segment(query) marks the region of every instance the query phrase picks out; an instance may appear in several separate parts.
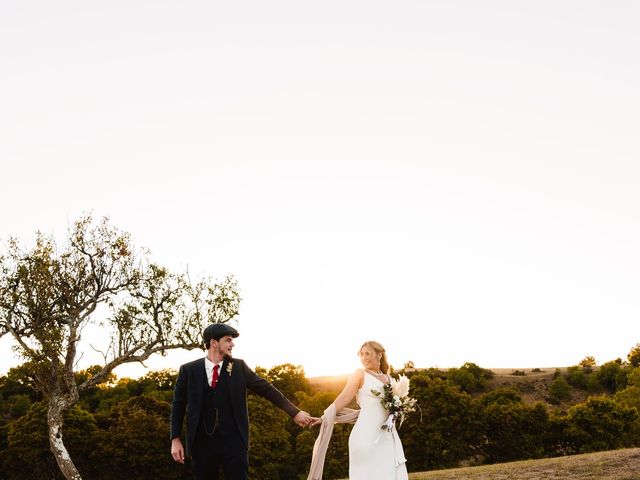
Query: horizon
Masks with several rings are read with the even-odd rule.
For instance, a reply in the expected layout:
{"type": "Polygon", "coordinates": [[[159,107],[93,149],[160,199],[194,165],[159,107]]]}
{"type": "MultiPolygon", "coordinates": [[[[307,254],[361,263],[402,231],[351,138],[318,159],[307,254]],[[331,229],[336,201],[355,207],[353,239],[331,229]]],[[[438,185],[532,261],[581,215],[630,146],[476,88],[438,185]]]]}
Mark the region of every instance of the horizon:
{"type": "MultiPolygon", "coordinates": [[[[152,371],[172,370],[177,372],[181,364],[204,356],[205,352],[200,350],[182,351],[168,353],[167,357],[174,357],[170,361],[157,355],[152,356],[146,367],[137,363],[129,364],[124,364],[116,368],[113,372],[118,380],[128,378],[137,379],[152,371]],[[180,358],[176,364],[174,358],[180,358]]],[[[587,353],[574,361],[566,364],[549,365],[545,364],[510,366],[488,366],[470,359],[456,365],[421,365],[414,361],[414,369],[423,370],[432,368],[446,371],[447,369],[460,368],[465,362],[473,363],[484,369],[491,370],[495,372],[502,370],[508,371],[540,369],[544,371],[567,368],[578,365],[581,360],[588,356],[595,356],[587,353]]],[[[302,367],[306,378],[310,379],[317,378],[336,378],[347,377],[357,369],[363,366],[354,364],[353,369],[339,372],[324,373],[320,371],[308,371],[303,363],[284,362],[268,365],[257,362],[250,362],[250,366],[253,370],[258,367],[268,370],[274,367],[288,363],[293,365],[302,367]]],[[[606,363],[620,359],[625,363],[628,354],[635,345],[630,346],[626,353],[613,358],[604,359],[595,357],[596,363],[596,368],[606,363]]],[[[18,366],[22,363],[14,355],[11,361],[0,365],[0,375],[6,375],[10,368],[18,366]]],[[[396,371],[402,370],[406,361],[396,364],[390,361],[390,366],[396,371]]],[[[101,363],[87,363],[78,369],[81,370],[101,363]]],[[[245,357],[234,354],[234,358],[240,358],[247,361],[245,357]]],[[[504,372],[499,374],[508,374],[504,372]]]]}

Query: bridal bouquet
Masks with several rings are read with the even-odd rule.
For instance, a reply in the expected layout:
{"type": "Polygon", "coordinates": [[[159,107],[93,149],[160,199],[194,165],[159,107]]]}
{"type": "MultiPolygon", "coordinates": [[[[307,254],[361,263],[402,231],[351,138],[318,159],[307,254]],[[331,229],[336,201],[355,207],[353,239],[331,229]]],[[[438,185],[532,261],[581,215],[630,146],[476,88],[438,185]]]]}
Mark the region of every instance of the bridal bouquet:
{"type": "Polygon", "coordinates": [[[399,419],[399,423],[398,428],[400,428],[407,414],[416,410],[416,399],[409,397],[409,380],[405,375],[401,375],[397,380],[392,378],[390,382],[384,385],[382,393],[374,388],[371,391],[373,395],[381,397],[381,401],[383,406],[388,413],[388,416],[385,422],[381,427],[384,431],[391,432],[396,421],[399,419]]]}

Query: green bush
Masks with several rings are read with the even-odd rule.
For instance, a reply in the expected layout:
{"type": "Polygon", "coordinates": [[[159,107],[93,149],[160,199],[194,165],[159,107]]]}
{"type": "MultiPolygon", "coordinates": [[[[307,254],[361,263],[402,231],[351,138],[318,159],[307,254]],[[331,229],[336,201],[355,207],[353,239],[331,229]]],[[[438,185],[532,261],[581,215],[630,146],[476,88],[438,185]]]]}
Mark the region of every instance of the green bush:
{"type": "Polygon", "coordinates": [[[549,388],[549,401],[552,403],[557,404],[564,401],[570,400],[572,396],[571,393],[571,388],[568,383],[563,376],[559,376],[553,380],[549,388]]]}
{"type": "MultiPolygon", "coordinates": [[[[8,425],[7,438],[7,448],[0,453],[0,462],[3,479],[10,480],[63,480],[63,477],[51,452],[49,446],[47,419],[47,407],[42,403],[38,402],[33,404],[25,415],[8,425]]],[[[76,406],[71,408],[64,416],[63,433],[65,444],[78,469],[85,478],[97,478],[98,469],[93,462],[95,434],[97,430],[96,423],[92,415],[76,406]]]]}
{"type": "Polygon", "coordinates": [[[635,408],[630,408],[607,397],[591,397],[585,402],[571,407],[567,414],[567,424],[564,433],[567,443],[572,453],[583,453],[604,450],[632,447],[640,444],[640,420],[638,412],[635,408]]]}
{"type": "Polygon", "coordinates": [[[191,479],[190,468],[174,462],[170,455],[169,426],[170,404],[156,400],[147,396],[137,396],[115,405],[107,412],[96,415],[96,419],[101,429],[95,441],[96,454],[94,463],[99,466],[98,473],[87,478],[105,480],[117,478],[132,480],[146,480],[150,478],[156,480],[191,479]]]}
{"type": "Polygon", "coordinates": [[[485,408],[486,434],[486,444],[482,449],[488,456],[488,460],[494,462],[512,461],[518,459],[539,458],[545,456],[546,437],[550,428],[548,414],[544,405],[539,403],[534,406],[529,406],[520,401],[508,402],[490,402],[485,408]]]}
{"type": "Polygon", "coordinates": [[[614,393],[618,390],[625,388],[627,384],[627,369],[624,368],[620,359],[611,361],[604,364],[600,367],[596,374],[599,384],[609,392],[614,393]]]}
{"type": "Polygon", "coordinates": [[[487,380],[491,379],[494,375],[492,371],[487,369],[484,369],[475,364],[470,362],[467,362],[459,368],[453,368],[447,371],[447,379],[453,384],[458,386],[464,391],[468,393],[473,393],[483,391],[486,386],[487,380]]]}
{"type": "Polygon", "coordinates": [[[627,357],[627,359],[629,363],[632,367],[640,367],[640,343],[638,343],[631,349],[627,357]]]}
{"type": "Polygon", "coordinates": [[[439,468],[456,466],[458,462],[474,455],[483,441],[484,426],[481,405],[468,394],[447,382],[421,374],[412,376],[411,395],[417,399],[421,412],[415,412],[408,417],[399,433],[403,443],[408,466],[411,471],[421,471],[439,468]]]}
{"type": "Polygon", "coordinates": [[[582,367],[578,366],[570,366],[567,370],[565,377],[568,383],[574,387],[579,389],[586,390],[587,386],[587,374],[582,367]]]}

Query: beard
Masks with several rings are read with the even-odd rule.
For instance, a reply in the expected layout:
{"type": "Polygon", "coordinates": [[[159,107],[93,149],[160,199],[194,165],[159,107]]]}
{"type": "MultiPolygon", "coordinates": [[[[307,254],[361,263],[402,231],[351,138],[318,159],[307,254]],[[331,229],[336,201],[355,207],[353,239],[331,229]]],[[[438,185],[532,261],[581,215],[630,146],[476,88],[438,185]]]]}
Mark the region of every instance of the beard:
{"type": "Polygon", "coordinates": [[[228,360],[232,360],[233,358],[232,354],[230,353],[225,353],[223,356],[224,359],[228,360]]]}

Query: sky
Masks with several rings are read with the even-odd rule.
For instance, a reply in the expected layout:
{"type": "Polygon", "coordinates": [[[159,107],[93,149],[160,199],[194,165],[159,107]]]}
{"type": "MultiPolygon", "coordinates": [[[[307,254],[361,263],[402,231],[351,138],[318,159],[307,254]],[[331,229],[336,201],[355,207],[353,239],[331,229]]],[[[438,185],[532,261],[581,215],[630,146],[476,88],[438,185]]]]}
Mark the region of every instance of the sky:
{"type": "MultiPolygon", "coordinates": [[[[151,259],[177,271],[237,279],[242,297],[235,354],[252,366],[303,365],[308,376],[346,374],[359,366],[356,353],[363,340],[376,339],[386,347],[391,365],[399,367],[410,360],[420,367],[455,367],[469,361],[486,368],[573,366],[588,354],[601,363],[625,356],[640,339],[640,143],[637,138],[640,107],[640,4],[629,1],[321,1],[172,2],[2,1],[0,8],[0,248],[12,235],[29,244],[36,230],[62,237],[74,220],[88,211],[131,233],[134,242],[151,250],[151,259]]],[[[122,376],[140,376],[149,368],[175,368],[203,353],[180,351],[115,371],[122,376]]],[[[79,367],[97,363],[92,347],[102,336],[88,331],[79,367]]],[[[2,372],[19,363],[6,336],[0,340],[2,372]]]]}

